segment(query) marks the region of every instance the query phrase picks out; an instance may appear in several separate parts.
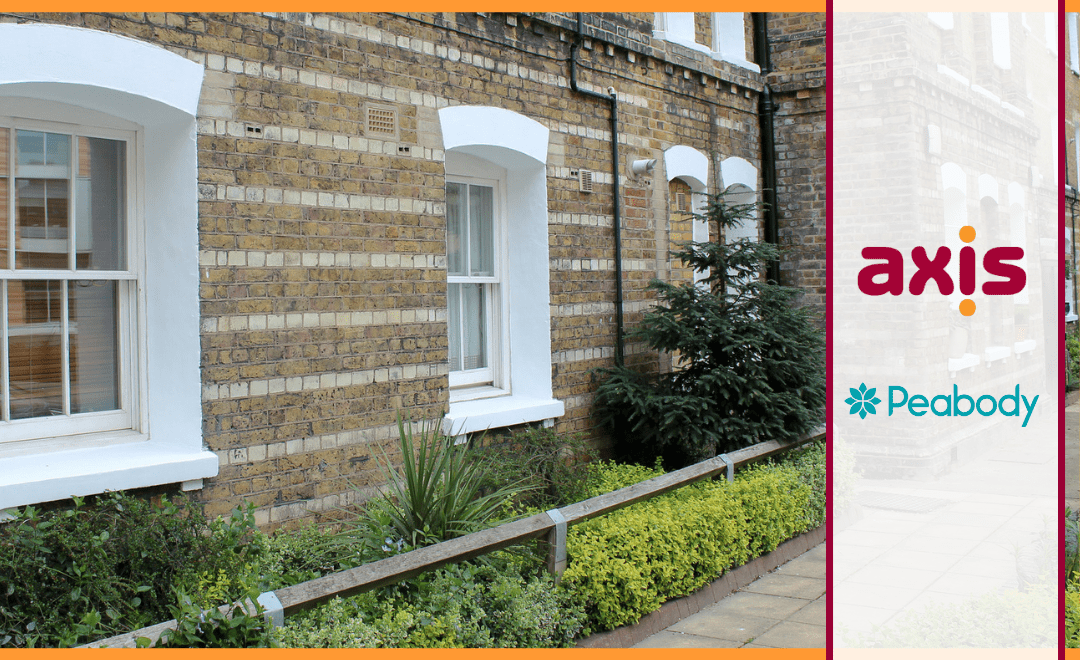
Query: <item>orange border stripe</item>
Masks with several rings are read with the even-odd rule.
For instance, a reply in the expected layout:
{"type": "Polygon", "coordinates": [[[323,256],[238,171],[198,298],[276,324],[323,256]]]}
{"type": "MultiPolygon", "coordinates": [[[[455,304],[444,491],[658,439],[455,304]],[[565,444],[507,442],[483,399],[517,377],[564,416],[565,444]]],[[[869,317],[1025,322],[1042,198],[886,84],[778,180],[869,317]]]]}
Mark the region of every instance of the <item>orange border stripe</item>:
{"type": "MultiPolygon", "coordinates": [[[[90,11],[129,12],[162,11],[207,12],[236,11],[259,12],[278,11],[331,12],[357,12],[372,6],[361,3],[338,0],[325,0],[303,3],[296,0],[233,0],[222,3],[209,0],[166,1],[158,0],[7,0],[4,4],[4,12],[67,12],[90,11]]],[[[467,11],[504,12],[511,8],[515,11],[549,12],[598,11],[633,11],[652,12],[657,9],[656,1],[632,0],[621,2],[609,0],[596,0],[583,4],[566,0],[536,0],[520,3],[510,3],[505,0],[407,0],[393,4],[394,11],[467,11]]],[[[738,4],[739,11],[826,11],[826,0],[747,0],[738,4]]],[[[735,8],[733,3],[699,0],[676,2],[674,9],[686,11],[712,11],[735,8]]]]}

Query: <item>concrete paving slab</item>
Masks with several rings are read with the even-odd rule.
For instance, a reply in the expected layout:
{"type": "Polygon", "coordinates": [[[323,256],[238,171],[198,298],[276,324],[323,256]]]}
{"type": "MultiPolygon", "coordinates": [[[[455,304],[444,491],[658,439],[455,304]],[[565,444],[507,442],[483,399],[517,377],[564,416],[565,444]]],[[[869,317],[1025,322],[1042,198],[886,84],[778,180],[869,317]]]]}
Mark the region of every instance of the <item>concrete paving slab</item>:
{"type": "Polygon", "coordinates": [[[743,642],[739,642],[721,639],[669,631],[662,631],[635,645],[634,648],[739,648],[743,642]]]}
{"type": "Polygon", "coordinates": [[[724,612],[779,620],[787,617],[807,604],[806,600],[802,599],[752,593],[741,591],[728,596],[709,609],[724,612]]]}
{"type": "Polygon", "coordinates": [[[813,600],[825,593],[825,580],[821,579],[773,573],[762,577],[747,587],[745,591],[762,594],[784,596],[813,600]]]}
{"type": "Polygon", "coordinates": [[[754,644],[775,648],[824,648],[826,635],[824,626],[814,625],[793,621],[783,621],[753,640],[754,644]]]}
{"type": "Polygon", "coordinates": [[[811,624],[824,626],[826,623],[826,605],[825,598],[821,597],[807,605],[790,616],[788,620],[811,624]]]}
{"type": "Polygon", "coordinates": [[[679,622],[668,628],[669,631],[746,643],[748,639],[761,635],[779,622],[778,618],[766,618],[733,612],[719,611],[708,608],[679,622]]]}
{"type": "Polygon", "coordinates": [[[824,579],[826,564],[825,560],[806,556],[810,553],[807,553],[795,559],[794,559],[778,568],[775,573],[784,575],[824,579]]]}

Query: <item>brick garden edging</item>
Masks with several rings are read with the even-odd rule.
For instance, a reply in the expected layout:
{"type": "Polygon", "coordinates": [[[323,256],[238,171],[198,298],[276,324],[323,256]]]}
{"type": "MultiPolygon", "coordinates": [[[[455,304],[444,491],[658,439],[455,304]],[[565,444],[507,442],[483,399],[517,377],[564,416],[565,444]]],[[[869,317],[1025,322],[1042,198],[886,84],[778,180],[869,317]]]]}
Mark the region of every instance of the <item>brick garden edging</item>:
{"type": "Polygon", "coordinates": [[[576,644],[577,648],[628,648],[717,602],[726,596],[748,585],[756,579],[823,542],[826,537],[826,524],[781,543],[775,550],[726,573],[691,595],[664,603],[661,608],[643,617],[635,624],[620,627],[614,630],[594,634],[576,644]]]}

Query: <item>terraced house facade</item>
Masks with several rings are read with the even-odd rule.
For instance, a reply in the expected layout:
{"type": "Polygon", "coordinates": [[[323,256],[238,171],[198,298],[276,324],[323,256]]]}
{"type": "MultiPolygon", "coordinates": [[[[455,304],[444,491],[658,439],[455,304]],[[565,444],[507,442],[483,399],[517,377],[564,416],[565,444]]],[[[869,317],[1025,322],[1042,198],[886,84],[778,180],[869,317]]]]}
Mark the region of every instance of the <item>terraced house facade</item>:
{"type": "Polygon", "coordinates": [[[453,435],[536,422],[590,435],[601,450],[609,441],[592,427],[592,369],[623,359],[644,369],[671,369],[671,360],[624,339],[651,302],[647,282],[694,277],[668,254],[676,242],[707,237],[709,228],[689,216],[706,194],[733,186],[741,198],[776,202],[745,234],[780,243],[786,254],[772,275],[803,290],[802,303],[824,311],[825,162],[824,14],[151,14],[6,15],[0,21],[0,231],[4,358],[0,447],[0,508],[111,490],[154,487],[193,489],[215,515],[248,499],[269,529],[363,498],[380,480],[376,457],[393,446],[398,411],[414,419],[439,419],[453,435]]]}

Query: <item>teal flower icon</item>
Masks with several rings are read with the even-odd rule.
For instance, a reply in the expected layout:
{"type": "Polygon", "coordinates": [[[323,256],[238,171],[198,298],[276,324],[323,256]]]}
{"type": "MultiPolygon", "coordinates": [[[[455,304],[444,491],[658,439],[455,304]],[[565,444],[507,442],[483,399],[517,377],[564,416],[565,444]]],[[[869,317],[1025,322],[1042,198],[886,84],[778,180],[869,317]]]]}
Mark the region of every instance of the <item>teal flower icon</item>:
{"type": "Polygon", "coordinates": [[[865,419],[867,413],[876,414],[875,404],[879,404],[882,400],[875,396],[876,388],[867,388],[863,382],[858,389],[852,388],[848,388],[851,396],[845,399],[845,403],[850,405],[850,415],[858,414],[860,418],[865,419]]]}

